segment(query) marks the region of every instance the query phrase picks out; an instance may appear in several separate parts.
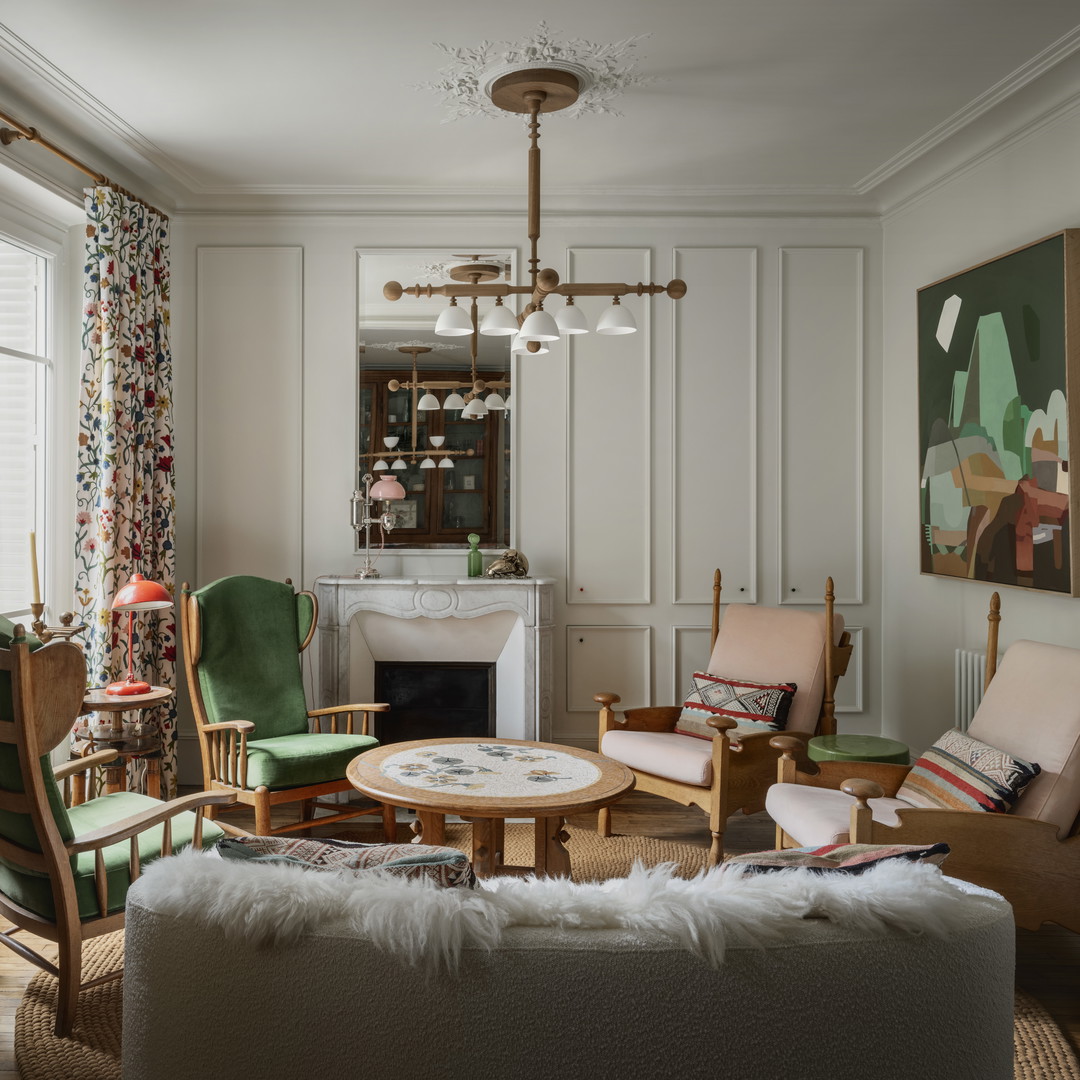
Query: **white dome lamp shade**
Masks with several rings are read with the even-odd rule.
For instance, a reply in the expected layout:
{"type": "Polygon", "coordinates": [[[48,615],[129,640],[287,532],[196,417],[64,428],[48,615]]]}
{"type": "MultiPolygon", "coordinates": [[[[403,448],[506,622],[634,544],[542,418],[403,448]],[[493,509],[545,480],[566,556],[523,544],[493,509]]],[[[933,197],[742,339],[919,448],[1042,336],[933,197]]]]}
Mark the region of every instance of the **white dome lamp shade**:
{"type": "Polygon", "coordinates": [[[614,335],[621,335],[636,332],[637,325],[632,313],[621,305],[619,298],[615,295],[612,305],[603,312],[597,322],[596,329],[597,334],[614,335]]]}
{"type": "Polygon", "coordinates": [[[583,312],[574,304],[573,297],[568,297],[565,306],[557,310],[554,316],[555,321],[562,335],[573,335],[589,333],[589,329],[583,312]]]}
{"type": "Polygon", "coordinates": [[[486,406],[482,400],[478,397],[474,397],[468,403],[462,413],[462,419],[479,419],[486,415],[488,411],[486,406]]]}
{"type": "Polygon", "coordinates": [[[464,409],[466,404],[463,397],[456,391],[454,391],[447,396],[443,403],[443,409],[447,411],[464,409]]]}
{"type": "Polygon", "coordinates": [[[437,467],[435,461],[430,457],[426,457],[420,462],[419,469],[433,469],[437,467]]]}
{"type": "Polygon", "coordinates": [[[418,411],[431,411],[440,409],[442,407],[437,397],[430,392],[426,392],[420,399],[417,404],[418,411]]]}
{"type": "Polygon", "coordinates": [[[442,458],[437,466],[441,469],[452,469],[454,465],[453,459],[449,458],[442,458]]]}
{"type": "Polygon", "coordinates": [[[519,338],[524,341],[555,341],[559,339],[559,327],[555,319],[540,307],[539,307],[526,318],[521,327],[519,338]]]}
{"type": "Polygon", "coordinates": [[[408,468],[407,464],[402,458],[398,458],[390,466],[391,470],[395,470],[400,471],[408,468]]]}
{"type": "Polygon", "coordinates": [[[486,336],[508,336],[518,333],[519,327],[516,315],[509,309],[504,306],[501,297],[497,297],[495,305],[485,316],[479,328],[479,333],[486,336]]]}
{"type": "Polygon", "coordinates": [[[471,335],[473,331],[472,321],[470,313],[457,305],[457,297],[451,297],[450,304],[439,316],[434,331],[437,335],[447,337],[455,337],[471,335]]]}
{"type": "Polygon", "coordinates": [[[386,461],[382,459],[377,459],[372,466],[372,472],[384,471],[388,469],[389,467],[386,461]]]}
{"type": "Polygon", "coordinates": [[[429,444],[435,448],[441,447],[445,441],[445,435],[432,435],[428,437],[429,444]]]}
{"type": "Polygon", "coordinates": [[[512,341],[511,348],[511,352],[515,353],[531,355],[543,355],[550,351],[547,345],[543,342],[538,342],[539,348],[533,351],[528,350],[529,342],[520,334],[512,341]]]}
{"type": "Polygon", "coordinates": [[[397,445],[400,440],[400,436],[384,436],[382,440],[386,449],[392,449],[397,446],[397,445]]]}
{"type": "Polygon", "coordinates": [[[501,410],[505,409],[505,402],[502,396],[496,391],[491,391],[484,400],[484,404],[487,410],[501,410]]]}

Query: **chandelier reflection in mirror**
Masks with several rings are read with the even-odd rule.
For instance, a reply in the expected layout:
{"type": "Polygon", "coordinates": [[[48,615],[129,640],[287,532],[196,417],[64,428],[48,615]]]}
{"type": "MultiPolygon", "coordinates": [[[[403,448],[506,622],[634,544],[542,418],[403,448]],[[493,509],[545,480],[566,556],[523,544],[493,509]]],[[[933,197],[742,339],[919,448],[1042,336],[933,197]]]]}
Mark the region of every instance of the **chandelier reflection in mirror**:
{"type": "MultiPolygon", "coordinates": [[[[439,316],[434,333],[449,337],[474,334],[515,336],[512,352],[547,353],[549,342],[589,331],[584,315],[573,301],[579,296],[610,296],[613,302],[598,319],[594,330],[601,335],[621,335],[636,332],[636,320],[620,299],[626,295],[649,296],[665,293],[675,301],[686,294],[686,282],[674,278],[667,285],[617,282],[562,282],[554,268],[540,268],[538,249],[540,234],[540,114],[578,106],[578,111],[609,111],[605,105],[581,108],[590,90],[610,98],[612,91],[641,80],[628,74],[617,87],[611,63],[596,64],[596,57],[609,60],[615,50],[633,47],[637,39],[609,48],[576,41],[561,45],[552,41],[542,23],[533,42],[499,49],[486,42],[478,50],[446,50],[454,55],[489,64],[494,59],[501,61],[479,73],[461,69],[457,83],[447,79],[434,87],[450,95],[460,114],[463,88],[478,86],[495,109],[528,115],[528,192],[529,284],[517,285],[498,280],[501,267],[477,260],[451,269],[449,284],[403,286],[397,281],[388,281],[382,290],[386,299],[394,302],[404,295],[449,298],[449,305],[439,316]],[[530,297],[519,317],[504,306],[504,298],[517,295],[530,297]],[[494,299],[494,305],[478,323],[477,300],[494,299]],[[563,300],[553,315],[545,309],[545,302],[555,306],[555,296],[563,300]],[[470,300],[469,311],[458,304],[460,298],[470,300]]],[[[471,110],[490,114],[489,104],[477,100],[471,110]]]]}

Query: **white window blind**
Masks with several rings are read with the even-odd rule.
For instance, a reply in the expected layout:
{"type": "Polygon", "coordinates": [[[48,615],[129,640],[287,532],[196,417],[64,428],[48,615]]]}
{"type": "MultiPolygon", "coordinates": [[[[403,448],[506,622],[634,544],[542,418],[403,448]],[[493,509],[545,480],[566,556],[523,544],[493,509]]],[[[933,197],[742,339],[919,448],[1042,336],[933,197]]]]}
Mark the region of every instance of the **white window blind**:
{"type": "Polygon", "coordinates": [[[43,590],[47,539],[44,533],[44,438],[46,374],[48,363],[46,258],[0,239],[0,612],[26,612],[31,598],[31,577],[29,555],[29,533],[36,530],[39,566],[42,574],[43,590]]]}

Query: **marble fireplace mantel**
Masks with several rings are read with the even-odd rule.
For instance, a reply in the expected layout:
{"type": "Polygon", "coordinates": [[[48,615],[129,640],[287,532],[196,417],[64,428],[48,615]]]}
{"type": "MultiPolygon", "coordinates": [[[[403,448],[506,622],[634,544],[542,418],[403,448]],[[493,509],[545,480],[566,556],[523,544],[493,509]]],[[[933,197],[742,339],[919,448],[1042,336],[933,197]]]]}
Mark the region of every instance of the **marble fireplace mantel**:
{"type": "MultiPolygon", "coordinates": [[[[461,630],[452,620],[476,620],[506,612],[516,618],[497,620],[496,639],[483,642],[475,659],[488,659],[496,663],[497,711],[497,737],[546,741],[550,739],[553,666],[553,620],[554,578],[475,578],[433,575],[416,576],[361,579],[351,576],[324,576],[316,579],[314,588],[319,604],[320,702],[324,706],[350,701],[353,684],[352,659],[363,619],[370,614],[401,620],[424,620],[413,636],[406,627],[396,634],[393,659],[425,661],[434,642],[460,644],[461,630]]],[[[385,646],[378,641],[373,652],[385,646]]]]}

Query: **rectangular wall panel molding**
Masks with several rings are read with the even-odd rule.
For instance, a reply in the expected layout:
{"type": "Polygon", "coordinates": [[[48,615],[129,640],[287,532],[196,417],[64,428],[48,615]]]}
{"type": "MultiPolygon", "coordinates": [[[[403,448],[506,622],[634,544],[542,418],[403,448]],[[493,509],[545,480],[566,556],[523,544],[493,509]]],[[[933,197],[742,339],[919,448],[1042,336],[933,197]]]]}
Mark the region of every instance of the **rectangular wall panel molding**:
{"type": "Polygon", "coordinates": [[[673,304],[672,424],[671,483],[674,502],[671,541],[673,556],[673,604],[711,604],[713,570],[722,569],[725,599],[751,603],[756,602],[757,498],[757,250],[748,247],[675,249],[674,276],[695,284],[693,298],[673,304]]]}
{"type": "Polygon", "coordinates": [[[594,712],[600,708],[592,699],[597,692],[615,692],[621,697],[620,709],[652,705],[651,662],[652,627],[646,626],[626,626],[568,625],[566,629],[566,708],[568,712],[594,712]]]}
{"type": "Polygon", "coordinates": [[[196,297],[197,311],[196,358],[197,395],[196,500],[197,523],[196,578],[200,584],[234,573],[300,580],[302,572],[303,474],[303,249],[299,247],[204,247],[198,249],[196,297]]]}
{"type": "MultiPolygon", "coordinates": [[[[650,304],[658,301],[632,294],[621,299],[637,321],[638,333],[623,335],[575,335],[554,347],[567,349],[567,473],[565,484],[567,503],[567,566],[566,599],[568,604],[651,604],[651,473],[650,442],[652,398],[650,304]]],[[[651,275],[650,250],[641,248],[569,249],[568,254],[568,281],[649,282],[651,275]]],[[[592,327],[612,300],[604,297],[574,297],[592,327]]]]}
{"type": "Polygon", "coordinates": [[[864,689],[865,653],[864,626],[846,625],[845,629],[851,633],[853,649],[847,673],[839,680],[835,697],[837,713],[864,713],[864,689]]]}
{"type": "Polygon", "coordinates": [[[782,604],[821,604],[827,575],[834,578],[837,604],[863,603],[863,450],[864,273],[862,248],[781,248],[779,281],[780,357],[779,404],[779,489],[778,602],[782,604]]]}
{"type": "Polygon", "coordinates": [[[673,658],[669,700],[659,704],[681,705],[686,698],[686,693],[689,688],[692,674],[696,671],[705,671],[710,655],[710,645],[711,627],[685,626],[676,625],[671,628],[672,638],[671,654],[673,658]]]}

